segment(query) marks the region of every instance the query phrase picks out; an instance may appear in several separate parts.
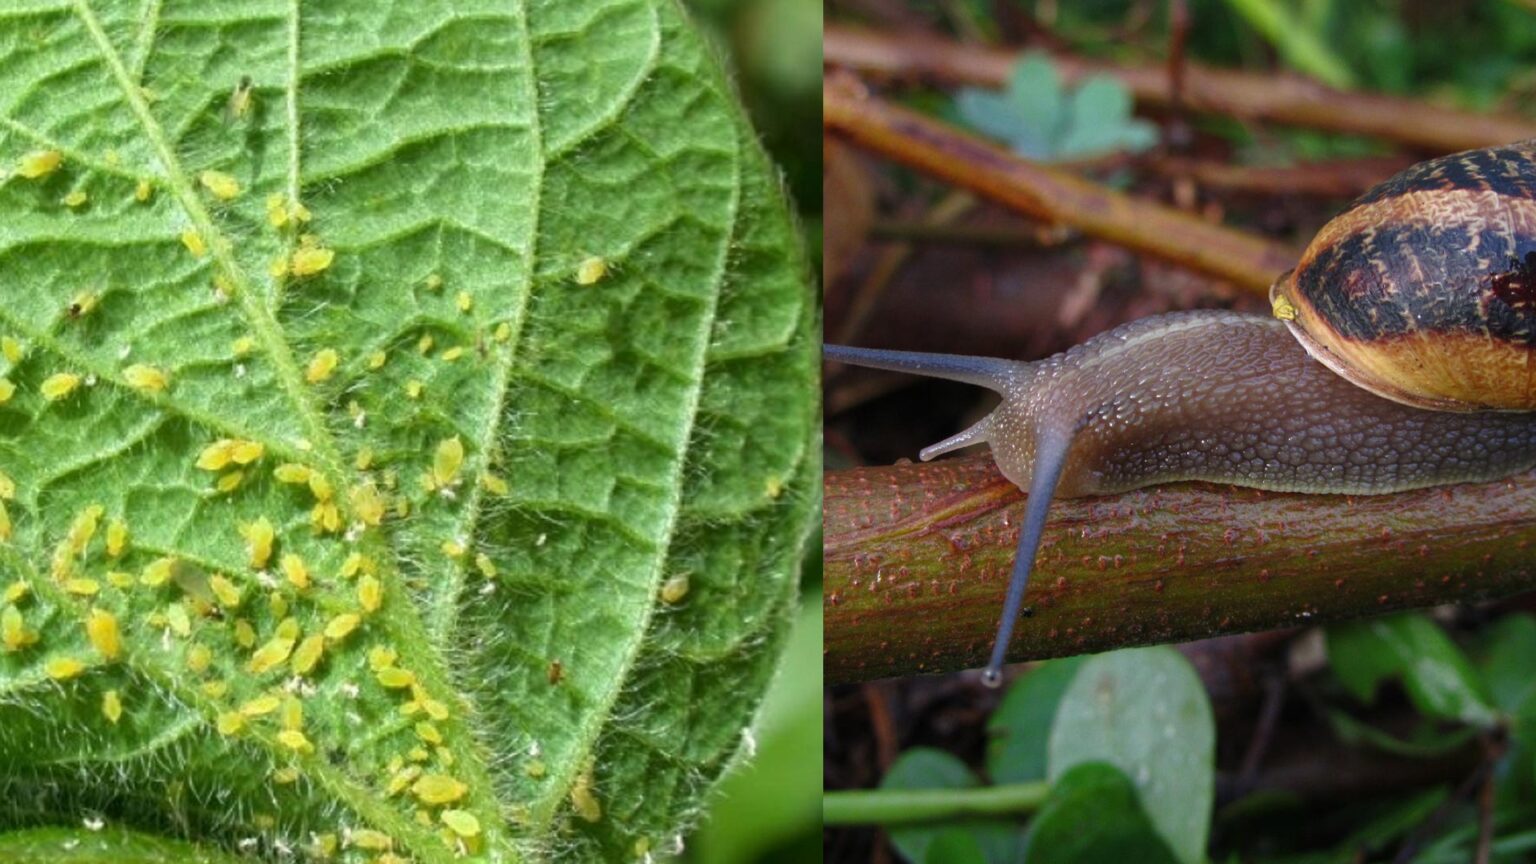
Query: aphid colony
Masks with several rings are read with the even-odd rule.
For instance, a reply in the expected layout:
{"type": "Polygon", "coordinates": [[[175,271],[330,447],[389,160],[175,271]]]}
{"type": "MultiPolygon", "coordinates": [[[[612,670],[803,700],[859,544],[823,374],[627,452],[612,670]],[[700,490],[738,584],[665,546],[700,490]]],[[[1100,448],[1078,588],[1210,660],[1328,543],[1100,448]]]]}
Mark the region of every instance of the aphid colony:
{"type": "MultiPolygon", "coordinates": [[[[222,737],[253,737],[296,760],[274,772],[274,783],[292,783],[302,776],[306,760],[320,758],[306,721],[306,691],[261,680],[277,674],[311,678],[324,667],[326,654],[346,650],[367,620],[384,608],[387,598],[379,567],[367,553],[353,549],[323,586],[301,554],[279,550],[280,538],[272,522],[264,516],[237,525],[249,567],[259,575],[275,564],[288,588],[271,590],[264,606],[275,625],[263,641],[254,622],[261,607],[248,596],[263,591],[259,577],[243,586],[222,573],[208,573],[200,565],[164,554],[148,559],[138,574],[115,569],[105,573],[105,585],[82,572],[95,561],[112,568],[132,553],[132,534],[124,518],[107,518],[105,507],[93,503],[77,513],[55,550],[49,580],[41,586],[19,579],[5,588],[0,616],[0,648],[7,652],[49,650],[37,628],[29,625],[24,609],[35,594],[78,615],[91,654],[56,648],[40,661],[43,673],[61,684],[82,677],[95,666],[123,661],[133,640],[152,656],[146,668],[169,662],[163,653],[168,644],[181,645],[181,664],[196,677],[189,681],[172,672],[184,702],[201,707],[222,737]],[[352,611],[334,612],[306,625],[305,603],[315,612],[345,603],[339,588],[351,582],[352,611]],[[153,610],[126,623],[118,610],[142,607],[147,597],[155,603],[153,610]],[[102,534],[99,559],[90,555],[98,534],[102,534]],[[244,662],[231,663],[238,651],[249,652],[244,662]]],[[[478,852],[482,830],[479,818],[467,805],[471,787],[453,773],[456,758],[438,724],[451,719],[452,712],[387,643],[375,642],[366,652],[367,667],[381,694],[391,694],[412,741],[384,765],[378,781],[386,797],[408,796],[422,824],[439,825],[441,839],[449,848],[478,852]]],[[[265,452],[260,442],[221,438],[202,448],[196,464],[207,470],[255,463],[265,452]]],[[[389,852],[396,842],[385,832],[362,828],[344,831],[346,845],[369,851],[389,852]]],[[[132,711],[132,693],[111,689],[101,695],[100,712],[114,726],[132,711]]],[[[311,487],[326,483],[314,469],[286,463],[277,472],[311,487]]],[[[462,461],[462,444],[448,446],[438,469],[451,482],[462,461]]],[[[14,499],[16,483],[0,471],[0,501],[14,499]]],[[[358,688],[349,683],[341,691],[355,696],[358,688]]]]}

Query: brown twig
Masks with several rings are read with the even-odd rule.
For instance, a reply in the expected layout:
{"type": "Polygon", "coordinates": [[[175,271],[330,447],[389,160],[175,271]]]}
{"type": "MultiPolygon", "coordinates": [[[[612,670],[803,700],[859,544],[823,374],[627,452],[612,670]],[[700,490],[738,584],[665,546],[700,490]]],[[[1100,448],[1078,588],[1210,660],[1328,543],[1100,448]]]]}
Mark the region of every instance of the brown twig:
{"type": "MultiPolygon", "coordinates": [[[[1053,507],[1028,597],[1035,614],[1021,625],[1008,654],[1015,661],[1315,623],[1447,602],[1488,599],[1536,587],[1536,472],[1499,482],[1452,486],[1381,496],[1281,494],[1206,484],[1174,484],[1108,497],[1057,501],[1053,507]]],[[[967,669],[980,665],[992,640],[1016,543],[1024,495],[999,474],[988,455],[935,462],[827,472],[824,488],[824,671],[828,683],[967,669]]]]}
{"type": "Polygon", "coordinates": [[[1020,159],[1000,148],[927,117],[872,96],[844,75],[827,80],[823,100],[825,125],[860,146],[967,189],[1033,217],[1067,224],[1089,234],[1232,282],[1261,293],[1298,257],[1296,251],[1266,239],[1207,222],[1197,217],[1151,202],[1126,196],[1066,172],[1020,159]]]}
{"type": "Polygon", "coordinates": [[[1171,157],[1157,157],[1142,161],[1142,167],[1152,173],[1171,178],[1189,177],[1202,186],[1266,196],[1298,195],[1350,199],[1414,163],[1409,157],[1370,157],[1286,166],[1265,167],[1236,165],[1206,160],[1171,157]]]}
{"type": "MultiPolygon", "coordinates": [[[[1384,95],[1338,91],[1308,80],[1286,75],[1250,73],[1186,63],[1184,71],[1183,103],[1191,110],[1378,137],[1435,152],[1451,152],[1536,137],[1536,123],[1518,117],[1467,112],[1384,95]]],[[[919,34],[889,35],[829,24],[824,31],[824,58],[827,63],[877,75],[957,84],[965,83],[1000,87],[1019,55],[1016,51],[984,48],[919,34]]],[[[1172,98],[1167,70],[1162,65],[1124,66],[1062,55],[1054,58],[1059,70],[1069,83],[1094,74],[1110,74],[1124,83],[1143,107],[1168,108],[1172,98]]]]}

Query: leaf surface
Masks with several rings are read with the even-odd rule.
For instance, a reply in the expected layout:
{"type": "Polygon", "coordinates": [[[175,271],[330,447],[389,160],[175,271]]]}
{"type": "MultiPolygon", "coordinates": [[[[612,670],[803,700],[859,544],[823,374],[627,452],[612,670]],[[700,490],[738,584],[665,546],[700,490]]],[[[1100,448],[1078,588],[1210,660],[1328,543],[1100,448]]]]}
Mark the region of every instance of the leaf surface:
{"type": "Polygon", "coordinates": [[[471,851],[488,860],[633,858],[671,846],[741,749],[788,626],[796,569],[816,502],[813,306],[775,177],[706,46],[668,0],[389,4],[76,0],[10,4],[0,22],[0,328],[13,395],[0,406],[0,468],[15,486],[0,569],[9,621],[0,668],[0,828],[75,821],[82,814],[256,855],[335,844],[349,857],[392,851],[428,863],[471,851]],[[119,650],[88,621],[114,620],[119,650]]]}

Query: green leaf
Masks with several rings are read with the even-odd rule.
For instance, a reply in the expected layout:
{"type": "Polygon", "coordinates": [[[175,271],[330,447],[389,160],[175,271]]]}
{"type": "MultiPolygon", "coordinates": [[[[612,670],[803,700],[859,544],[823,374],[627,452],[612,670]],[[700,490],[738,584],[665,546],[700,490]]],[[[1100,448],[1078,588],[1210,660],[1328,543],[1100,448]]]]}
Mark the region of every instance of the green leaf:
{"type": "Polygon", "coordinates": [[[1536,676],[1531,675],[1536,666],[1536,618],[1526,613],[1507,615],[1489,627],[1489,644],[1486,657],[1482,665],[1491,698],[1498,709],[1511,716],[1529,718],[1536,713],[1536,702],[1531,701],[1536,692],[1536,676]]]}
{"type": "Polygon", "coordinates": [[[1047,746],[1050,730],[1061,698],[1085,657],[1072,657],[1047,662],[1031,670],[1012,685],[988,721],[987,767],[989,776],[997,784],[1026,782],[1045,778],[1047,773],[1047,746]]]}
{"type": "Polygon", "coordinates": [[[963,829],[951,828],[939,832],[927,849],[926,864],[987,864],[987,859],[976,838],[972,833],[963,829]]]}
{"type": "Polygon", "coordinates": [[[1109,76],[1093,76],[1070,92],[1064,91],[1060,76],[1048,55],[1027,54],[1014,66],[1004,92],[962,87],[955,96],[954,107],[961,121],[989,136],[1006,141],[1016,154],[1038,160],[1056,160],[1094,156],[1121,149],[1139,153],[1156,143],[1155,126],[1131,117],[1132,96],[1125,86],[1109,76]]]}
{"type": "Polygon", "coordinates": [[[1354,693],[1368,700],[1383,677],[1401,676],[1409,696],[1418,710],[1426,716],[1463,722],[1485,729],[1497,723],[1497,715],[1486,694],[1486,686],[1465,655],[1437,625],[1420,615],[1407,614],[1344,624],[1328,628],[1329,656],[1338,675],[1354,693]]]}
{"type": "Polygon", "coordinates": [[[1132,861],[1148,864],[1174,864],[1177,860],[1154,828],[1138,799],[1137,790],[1123,772],[1108,763],[1084,762],[1072,766],[1054,782],[1049,797],[1031,822],[1027,842],[1027,861],[1031,864],[1121,864],[1132,861]]]}
{"type": "Polygon", "coordinates": [[[384,846],[424,864],[480,849],[485,860],[615,860],[673,848],[722,774],[751,748],[748,732],[790,626],[798,567],[817,506],[815,305],[777,180],[705,43],[669,0],[409,4],[38,0],[0,14],[0,333],[10,350],[0,372],[17,390],[0,408],[0,468],[15,484],[9,543],[0,544],[0,589],[26,582],[1,608],[0,828],[66,823],[102,813],[111,823],[270,857],[335,841],[351,860],[384,846]],[[91,616],[113,615],[123,648],[87,638],[91,616]],[[109,524],[128,527],[122,550],[105,548],[109,524]],[[115,723],[103,714],[109,690],[123,707],[115,723]]]}
{"type": "Polygon", "coordinates": [[[1214,794],[1214,723],[1205,689],[1186,659],[1172,648],[1160,646],[1118,651],[1091,657],[1082,666],[1060,702],[1048,747],[1049,776],[1054,784],[1076,765],[1087,762],[1107,762],[1130,778],[1154,827],[1180,861],[1192,864],[1204,858],[1214,794]]]}
{"type": "MultiPolygon", "coordinates": [[[[1012,821],[992,819],[969,819],[939,824],[889,829],[891,841],[909,862],[928,862],[933,843],[947,830],[959,829],[973,836],[990,864],[1008,864],[1022,859],[1022,828],[1012,821]]],[[[969,788],[982,785],[974,773],[956,757],[940,750],[919,747],[904,751],[887,772],[880,785],[880,789],[950,789],[969,788]]]]}
{"type": "Polygon", "coordinates": [[[91,820],[91,828],[40,827],[0,834],[0,861],[44,861],[50,864],[161,864],[167,860],[189,864],[231,864],[243,859],[180,841],[127,831],[91,820]]]}

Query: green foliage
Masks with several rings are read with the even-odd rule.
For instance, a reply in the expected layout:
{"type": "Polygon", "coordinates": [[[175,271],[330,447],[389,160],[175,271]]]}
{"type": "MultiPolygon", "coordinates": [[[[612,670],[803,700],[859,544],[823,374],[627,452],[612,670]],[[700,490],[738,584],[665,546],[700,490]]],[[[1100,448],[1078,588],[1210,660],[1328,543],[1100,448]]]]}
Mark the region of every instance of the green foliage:
{"type": "Polygon", "coordinates": [[[1091,76],[1070,91],[1064,88],[1059,73],[1046,55],[1027,54],[1015,66],[1005,91],[1000,92],[975,88],[962,88],[955,94],[954,107],[962,121],[989,136],[1003,140],[1018,155],[1041,160],[1064,160],[1100,155],[1118,150],[1141,152],[1156,143],[1156,126],[1132,117],[1132,97],[1119,81],[1107,76],[1091,76]]]}
{"type": "Polygon", "coordinates": [[[1063,694],[1074,679],[1085,657],[1071,657],[1044,663],[1017,681],[1008,691],[988,722],[988,740],[987,763],[989,773],[995,783],[1016,783],[1044,779],[1047,775],[1047,746],[1050,730],[1063,694]]]}
{"type": "Polygon", "coordinates": [[[1422,616],[1409,614],[1347,623],[1328,628],[1329,655],[1338,678],[1358,697],[1368,702],[1382,679],[1399,676],[1416,707],[1427,716],[1458,721],[1484,728],[1492,726],[1497,718],[1487,698],[1485,685],[1466,657],[1441,629],[1422,616]]]}
{"type": "Polygon", "coordinates": [[[0,610],[0,832],[0,849],[100,816],[110,827],[91,840],[119,861],[169,837],[262,858],[338,843],[341,861],[371,859],[385,842],[418,862],[451,861],[460,847],[489,860],[621,860],[669,848],[740,753],[788,630],[799,563],[816,504],[814,307],[779,187],[709,50],[669,0],[446,4],[150,3],[80,0],[21,4],[0,17],[0,335],[17,341],[0,372],[17,390],[0,408],[0,467],[16,486],[5,506],[15,533],[0,548],[0,587],[19,585],[0,610]],[[85,624],[115,619],[122,649],[85,624]],[[109,524],[128,527],[122,550],[106,548],[109,524]]]}
{"type": "MultiPolygon", "coordinates": [[[[957,831],[970,836],[988,864],[1010,864],[1022,861],[1022,831],[1016,823],[1005,819],[969,819],[961,821],[904,827],[890,829],[891,841],[909,862],[926,862],[932,859],[933,849],[945,834],[957,831]]],[[[980,786],[982,781],[962,762],[948,753],[928,748],[913,748],[902,753],[882,780],[880,789],[954,789],[980,786]]],[[[958,841],[948,840],[939,849],[948,848],[958,841]]]]}
{"type": "Polygon", "coordinates": [[[1136,788],[1121,770],[1107,763],[1083,762],[1072,766],[1055,781],[1049,797],[1031,823],[1028,838],[1028,861],[1032,864],[1122,864],[1131,860],[1143,864],[1176,864],[1177,860],[1148,818],[1136,788]]]}
{"type": "Polygon", "coordinates": [[[1215,726],[1205,688],[1186,659],[1171,647],[1159,646],[1097,654],[1082,665],[1061,700],[1048,744],[1049,775],[1055,784],[1074,766],[1088,762],[1108,762],[1130,777],[1154,826],[1180,861],[1190,864],[1203,860],[1209,829],[1214,789],[1215,726]]]}
{"type": "Polygon", "coordinates": [[[1317,16],[1305,19],[1297,15],[1288,4],[1279,0],[1225,0],[1232,10],[1273,44],[1285,60],[1299,71],[1334,87],[1349,88],[1355,86],[1355,77],[1345,62],[1330,49],[1319,30],[1317,16]]]}

